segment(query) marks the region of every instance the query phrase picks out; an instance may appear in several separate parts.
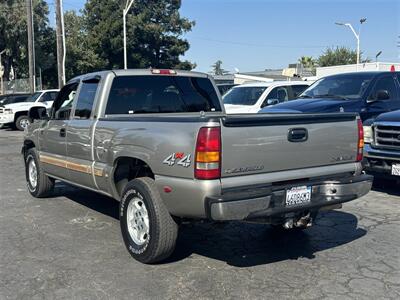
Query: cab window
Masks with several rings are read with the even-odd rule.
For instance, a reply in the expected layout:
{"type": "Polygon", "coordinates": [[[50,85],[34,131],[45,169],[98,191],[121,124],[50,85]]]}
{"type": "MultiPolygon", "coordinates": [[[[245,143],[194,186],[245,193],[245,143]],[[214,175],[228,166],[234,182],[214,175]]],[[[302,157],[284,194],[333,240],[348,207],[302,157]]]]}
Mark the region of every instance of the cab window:
{"type": "Polygon", "coordinates": [[[89,119],[91,115],[96,94],[99,83],[99,78],[92,79],[94,80],[83,81],[77,100],[76,108],[75,109],[74,118],[79,119],[89,119]]]}
{"type": "Polygon", "coordinates": [[[380,91],[387,91],[389,96],[389,100],[396,99],[397,97],[396,84],[395,86],[394,78],[391,76],[385,76],[378,79],[368,99],[372,100],[377,99],[377,93],[380,91]]]}
{"type": "Polygon", "coordinates": [[[53,108],[52,119],[59,120],[66,120],[70,118],[71,111],[73,102],[79,83],[75,82],[67,85],[63,87],[54,103],[53,108]]]}

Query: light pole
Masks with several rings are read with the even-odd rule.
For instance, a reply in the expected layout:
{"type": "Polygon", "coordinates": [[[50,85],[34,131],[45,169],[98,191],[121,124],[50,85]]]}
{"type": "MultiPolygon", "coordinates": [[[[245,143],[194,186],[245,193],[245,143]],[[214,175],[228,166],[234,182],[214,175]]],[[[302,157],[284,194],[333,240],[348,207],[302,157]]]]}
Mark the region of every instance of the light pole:
{"type": "Polygon", "coordinates": [[[134,1],[135,0],[127,0],[125,8],[123,10],[123,33],[124,51],[124,69],[127,69],[127,48],[126,43],[127,45],[126,36],[126,16],[130,9],[134,1]]]}
{"type": "Polygon", "coordinates": [[[335,22],[336,25],[342,26],[346,26],[350,28],[356,38],[357,42],[357,69],[360,62],[360,41],[361,25],[367,20],[366,18],[362,18],[361,20],[360,18],[360,24],[358,33],[354,30],[353,26],[349,23],[347,23],[335,22]]]}
{"type": "Polygon", "coordinates": [[[4,70],[2,63],[2,54],[6,51],[4,48],[4,50],[0,52],[0,69],[1,85],[1,94],[4,94],[3,80],[4,70]]]}

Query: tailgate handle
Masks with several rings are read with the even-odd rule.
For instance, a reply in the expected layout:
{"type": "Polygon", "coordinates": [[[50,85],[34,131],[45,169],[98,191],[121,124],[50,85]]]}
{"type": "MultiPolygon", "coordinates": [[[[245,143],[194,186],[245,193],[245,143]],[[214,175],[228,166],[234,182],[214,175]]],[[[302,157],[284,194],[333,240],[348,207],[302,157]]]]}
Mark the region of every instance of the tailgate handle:
{"type": "Polygon", "coordinates": [[[289,129],[288,136],[288,141],[293,142],[303,142],[307,140],[308,138],[308,133],[307,129],[303,128],[292,128],[294,129],[289,129]]]}

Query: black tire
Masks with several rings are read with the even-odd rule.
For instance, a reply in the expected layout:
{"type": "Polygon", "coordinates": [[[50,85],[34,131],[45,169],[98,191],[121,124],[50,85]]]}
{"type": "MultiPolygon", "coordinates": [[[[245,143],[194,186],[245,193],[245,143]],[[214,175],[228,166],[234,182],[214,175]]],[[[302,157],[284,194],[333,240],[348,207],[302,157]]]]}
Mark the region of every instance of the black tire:
{"type": "Polygon", "coordinates": [[[35,149],[31,148],[26,152],[25,159],[25,170],[27,185],[29,191],[31,195],[37,198],[47,197],[54,189],[54,179],[50,178],[46,175],[45,175],[43,170],[39,162],[35,149]],[[32,185],[29,175],[30,170],[29,165],[31,162],[35,164],[36,170],[36,176],[37,180],[36,182],[36,186],[32,185]]]}
{"type": "Polygon", "coordinates": [[[146,177],[135,179],[127,183],[122,194],[120,205],[120,222],[121,230],[124,242],[128,250],[132,257],[141,262],[146,264],[159,262],[170,256],[174,250],[178,232],[178,227],[165,206],[158,192],[153,179],[146,177]],[[127,212],[129,204],[133,199],[142,205],[144,204],[148,214],[149,226],[149,233],[143,244],[139,244],[135,242],[129,232],[127,217],[127,212]]]}
{"type": "Polygon", "coordinates": [[[25,128],[23,127],[22,123],[24,122],[28,122],[29,124],[31,123],[31,119],[26,115],[22,115],[20,116],[16,119],[16,120],[14,125],[16,129],[21,130],[19,131],[24,131],[25,128]]]}

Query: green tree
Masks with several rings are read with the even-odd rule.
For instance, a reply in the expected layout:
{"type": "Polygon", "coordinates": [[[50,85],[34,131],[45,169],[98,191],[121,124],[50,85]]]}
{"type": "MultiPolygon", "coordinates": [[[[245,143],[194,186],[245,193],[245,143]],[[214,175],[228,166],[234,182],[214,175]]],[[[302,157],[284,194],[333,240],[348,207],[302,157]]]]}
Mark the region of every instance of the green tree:
{"type": "MultiPolygon", "coordinates": [[[[18,78],[24,78],[28,77],[27,33],[27,27],[26,8],[24,0],[8,0],[0,2],[0,51],[7,50],[2,56],[2,61],[5,68],[4,78],[8,81],[11,67],[13,67],[18,78]]],[[[56,70],[55,61],[56,61],[55,32],[49,25],[48,18],[49,11],[47,3],[43,0],[33,0],[34,22],[36,70],[37,74],[41,68],[43,82],[45,86],[55,86],[57,78],[53,75],[56,70]]]]}
{"type": "Polygon", "coordinates": [[[228,73],[228,71],[224,70],[222,67],[222,62],[221,60],[217,60],[211,67],[212,67],[212,73],[215,75],[223,75],[228,73]]]}
{"type": "MultiPolygon", "coordinates": [[[[128,67],[133,68],[170,68],[191,69],[196,66],[188,61],[181,61],[180,57],[189,49],[189,43],[180,37],[185,33],[191,30],[194,22],[180,16],[179,10],[181,6],[181,0],[136,0],[127,17],[127,37],[128,67]]],[[[126,2],[125,0],[88,0],[83,11],[90,45],[106,68],[123,68],[123,43],[121,14],[126,2]]]]}
{"type": "MultiPolygon", "coordinates": [[[[323,54],[318,57],[317,62],[319,67],[352,64],[356,64],[357,60],[357,52],[348,48],[344,47],[337,47],[335,48],[329,48],[325,50],[323,54]]],[[[362,57],[362,52],[360,55],[360,60],[362,63],[371,61],[367,58],[363,60],[362,57]]]]}
{"type": "Polygon", "coordinates": [[[104,63],[94,51],[88,42],[88,36],[83,16],[77,15],[75,11],[68,11],[64,13],[66,44],[66,76],[67,80],[72,78],[78,75],[102,69],[104,67],[104,63]]]}
{"type": "Polygon", "coordinates": [[[303,67],[312,69],[315,68],[315,61],[313,57],[309,56],[302,56],[298,61],[299,63],[303,65],[303,67]]]}

